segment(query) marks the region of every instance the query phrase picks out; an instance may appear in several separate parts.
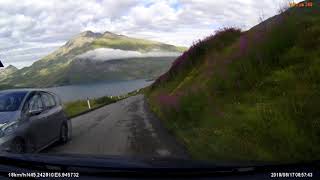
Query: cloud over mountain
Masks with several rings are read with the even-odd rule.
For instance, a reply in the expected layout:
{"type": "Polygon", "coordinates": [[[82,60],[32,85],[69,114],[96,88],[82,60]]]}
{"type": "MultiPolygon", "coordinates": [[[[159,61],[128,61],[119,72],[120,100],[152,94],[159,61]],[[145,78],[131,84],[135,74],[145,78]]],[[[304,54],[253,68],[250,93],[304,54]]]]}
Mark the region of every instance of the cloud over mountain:
{"type": "Polygon", "coordinates": [[[77,57],[77,58],[82,59],[86,59],[103,61],[119,59],[134,58],[156,57],[176,57],[180,55],[181,55],[181,53],[175,52],[156,52],[158,51],[142,53],[138,51],[128,51],[117,49],[104,48],[100,48],[98,49],[92,50],[78,56],[77,57]]]}

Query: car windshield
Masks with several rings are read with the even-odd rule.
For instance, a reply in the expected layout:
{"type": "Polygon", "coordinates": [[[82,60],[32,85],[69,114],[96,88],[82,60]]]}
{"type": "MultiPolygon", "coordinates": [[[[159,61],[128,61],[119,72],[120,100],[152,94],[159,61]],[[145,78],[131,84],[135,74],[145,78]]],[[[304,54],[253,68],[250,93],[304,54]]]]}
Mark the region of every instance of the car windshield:
{"type": "Polygon", "coordinates": [[[65,154],[64,158],[78,154],[84,157],[101,156],[140,159],[183,159],[201,161],[244,164],[248,162],[274,163],[278,164],[320,161],[320,0],[139,0],[0,0],[0,152],[23,153],[27,156],[33,153],[61,155],[65,154]]]}
{"type": "Polygon", "coordinates": [[[0,93],[0,112],[15,111],[17,111],[21,104],[26,94],[26,92],[14,92],[10,93],[0,93]]]}

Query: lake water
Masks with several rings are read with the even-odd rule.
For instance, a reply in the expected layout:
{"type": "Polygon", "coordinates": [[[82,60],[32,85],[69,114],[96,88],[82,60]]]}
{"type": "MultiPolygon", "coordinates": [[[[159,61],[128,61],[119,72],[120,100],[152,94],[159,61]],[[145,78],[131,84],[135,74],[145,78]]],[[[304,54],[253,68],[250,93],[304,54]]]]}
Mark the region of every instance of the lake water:
{"type": "Polygon", "coordinates": [[[112,82],[97,83],[91,84],[73,85],[63,86],[44,89],[50,91],[59,95],[62,101],[65,102],[73,101],[78,100],[82,100],[88,98],[96,98],[104,96],[114,96],[123,95],[127,93],[147,86],[151,84],[152,82],[153,81],[139,80],[132,80],[128,81],[112,82]]]}

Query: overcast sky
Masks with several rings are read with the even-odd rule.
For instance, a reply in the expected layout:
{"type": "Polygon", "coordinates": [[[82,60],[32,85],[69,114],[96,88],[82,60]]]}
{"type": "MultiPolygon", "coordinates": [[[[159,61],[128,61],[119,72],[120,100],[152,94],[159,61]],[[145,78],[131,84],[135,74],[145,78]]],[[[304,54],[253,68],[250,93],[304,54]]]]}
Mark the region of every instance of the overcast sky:
{"type": "Polygon", "coordinates": [[[212,33],[216,30],[223,27],[235,26],[244,29],[248,29],[259,22],[259,17],[267,18],[276,14],[279,8],[288,2],[288,0],[186,0],[79,0],[0,0],[0,58],[5,65],[13,64],[19,68],[30,65],[35,61],[53,51],[77,34],[86,30],[91,30],[97,32],[111,31],[120,34],[160,41],[176,45],[180,45],[189,46],[195,41],[212,33]]]}

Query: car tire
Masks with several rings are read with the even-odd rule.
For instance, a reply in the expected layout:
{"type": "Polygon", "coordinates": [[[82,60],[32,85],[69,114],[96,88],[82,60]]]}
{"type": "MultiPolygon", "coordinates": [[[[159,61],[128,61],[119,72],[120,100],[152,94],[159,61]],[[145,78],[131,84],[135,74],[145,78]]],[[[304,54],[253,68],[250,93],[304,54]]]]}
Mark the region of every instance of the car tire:
{"type": "Polygon", "coordinates": [[[21,139],[16,139],[12,141],[10,149],[10,152],[15,153],[22,154],[20,153],[25,153],[26,149],[26,147],[24,141],[21,139]]]}
{"type": "Polygon", "coordinates": [[[69,141],[69,133],[67,123],[66,125],[65,123],[61,125],[60,132],[60,143],[64,144],[69,141]]]}

